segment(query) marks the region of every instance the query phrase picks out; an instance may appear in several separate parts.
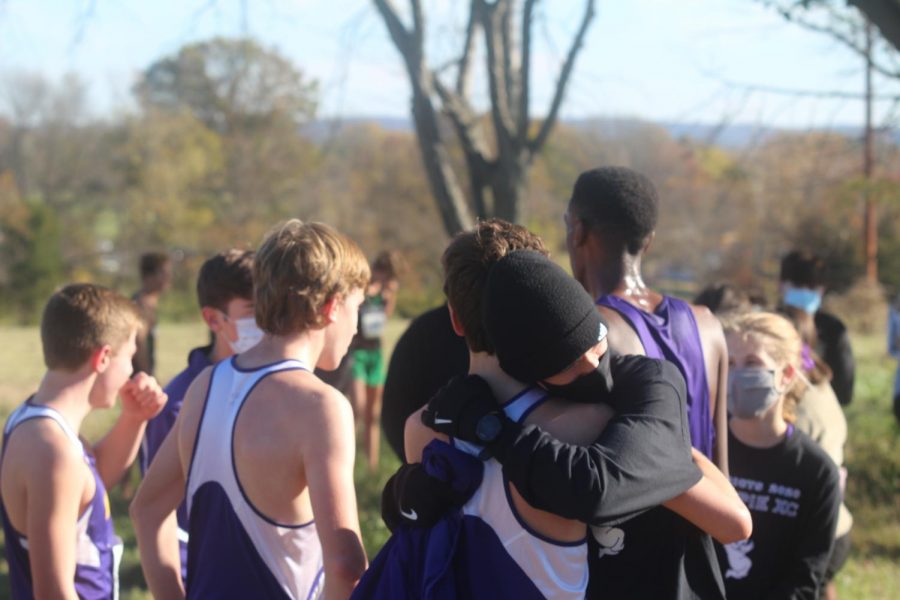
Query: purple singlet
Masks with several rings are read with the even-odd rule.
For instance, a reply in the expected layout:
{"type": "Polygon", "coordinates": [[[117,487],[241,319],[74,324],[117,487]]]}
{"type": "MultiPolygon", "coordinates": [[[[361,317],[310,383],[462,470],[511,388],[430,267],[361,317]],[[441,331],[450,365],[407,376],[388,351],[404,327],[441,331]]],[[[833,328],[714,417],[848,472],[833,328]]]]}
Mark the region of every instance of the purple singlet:
{"type": "Polygon", "coordinates": [[[612,295],[604,295],[597,300],[598,305],[611,308],[620,314],[636,332],[648,357],[668,360],[677,366],[686,381],[687,391],[687,411],[692,445],[712,460],[715,441],[715,431],[710,413],[709,387],[702,346],[696,321],[690,304],[666,295],[653,313],[645,312],[623,299],[612,295]]]}
{"type": "MultiPolygon", "coordinates": [[[[94,457],[85,451],[82,442],[57,411],[49,407],[31,404],[29,399],[9,416],[5,427],[3,445],[4,453],[11,433],[20,423],[37,418],[48,418],[56,422],[82,455],[95,480],[95,493],[89,504],[78,520],[77,526],[76,549],[75,590],[82,600],[112,599],[118,597],[118,567],[122,552],[122,541],[115,535],[105,487],[97,471],[94,457]]],[[[34,598],[27,538],[13,527],[2,502],[2,515],[12,596],[14,600],[34,598]]]]}

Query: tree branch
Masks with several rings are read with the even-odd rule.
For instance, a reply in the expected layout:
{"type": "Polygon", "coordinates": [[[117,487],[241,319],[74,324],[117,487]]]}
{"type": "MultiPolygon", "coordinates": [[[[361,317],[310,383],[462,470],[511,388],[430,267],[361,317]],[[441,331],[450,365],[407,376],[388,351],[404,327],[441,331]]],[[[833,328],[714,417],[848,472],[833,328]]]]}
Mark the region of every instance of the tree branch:
{"type": "MultiPolygon", "coordinates": [[[[818,24],[797,15],[792,9],[773,6],[784,19],[810,31],[828,35],[863,58],[867,59],[867,51],[864,44],[858,42],[845,32],[841,31],[835,27],[818,24]]],[[[900,70],[893,69],[873,60],[872,65],[874,70],[887,77],[894,78],[900,78],[900,70]]],[[[830,17],[843,21],[849,27],[854,27],[858,25],[851,22],[847,19],[829,10],[830,17]]]]}
{"type": "Polygon", "coordinates": [[[508,145],[513,127],[512,117],[509,113],[509,104],[503,80],[503,72],[502,57],[498,56],[497,39],[499,25],[496,16],[496,5],[490,5],[483,0],[478,0],[480,15],[485,36],[487,59],[487,68],[492,118],[498,141],[498,152],[508,145]]]}
{"type": "Polygon", "coordinates": [[[470,5],[470,12],[466,30],[463,53],[458,62],[458,69],[456,85],[456,94],[464,98],[468,97],[469,89],[469,76],[471,65],[471,56],[474,47],[475,33],[478,24],[477,13],[477,5],[478,0],[473,0],[470,5]]]}
{"type": "Polygon", "coordinates": [[[535,0],[526,0],[523,11],[521,34],[522,40],[522,58],[520,84],[519,105],[517,115],[518,119],[517,130],[517,137],[523,145],[527,143],[528,131],[530,116],[530,84],[531,28],[535,3],[535,0]]]}
{"type": "Polygon", "coordinates": [[[472,156],[480,169],[487,170],[490,165],[486,157],[487,153],[486,143],[481,135],[477,133],[477,116],[468,104],[466,99],[452,92],[435,76],[432,80],[436,91],[442,102],[442,105],[456,132],[466,156],[472,156]]]}
{"type": "Polygon", "coordinates": [[[533,155],[540,151],[556,121],[564,93],[578,53],[581,47],[589,25],[594,15],[594,0],[586,0],[584,14],[578,31],[569,50],[559,76],[550,109],[537,135],[529,145],[530,152],[533,155]]]}
{"type": "Polygon", "coordinates": [[[424,44],[424,20],[420,0],[410,0],[412,14],[413,16],[413,29],[412,34],[415,40],[416,46],[417,48],[422,49],[424,44]]]}
{"type": "MultiPolygon", "coordinates": [[[[413,47],[411,34],[402,23],[395,9],[391,0],[373,0],[387,27],[390,35],[395,45],[400,52],[407,66],[410,71],[412,66],[411,61],[414,54],[410,52],[413,47]]],[[[421,53],[418,53],[421,59],[421,53]]]]}
{"type": "Polygon", "coordinates": [[[502,61],[502,79],[508,106],[507,110],[514,116],[517,105],[513,100],[516,96],[515,88],[514,55],[515,51],[512,36],[512,9],[510,0],[498,0],[496,4],[499,16],[499,27],[502,51],[501,55],[502,61]]]}

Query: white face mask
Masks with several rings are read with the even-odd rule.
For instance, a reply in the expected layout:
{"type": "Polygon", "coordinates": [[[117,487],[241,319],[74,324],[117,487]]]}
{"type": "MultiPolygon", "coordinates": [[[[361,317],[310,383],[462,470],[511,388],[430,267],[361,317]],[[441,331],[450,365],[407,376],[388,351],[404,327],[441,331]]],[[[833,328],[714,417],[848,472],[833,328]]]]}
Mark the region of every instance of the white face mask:
{"type": "Polygon", "coordinates": [[[237,339],[229,343],[235,353],[242,353],[253,347],[260,342],[264,335],[257,325],[254,317],[246,317],[248,318],[237,319],[234,321],[237,335],[237,339]]]}

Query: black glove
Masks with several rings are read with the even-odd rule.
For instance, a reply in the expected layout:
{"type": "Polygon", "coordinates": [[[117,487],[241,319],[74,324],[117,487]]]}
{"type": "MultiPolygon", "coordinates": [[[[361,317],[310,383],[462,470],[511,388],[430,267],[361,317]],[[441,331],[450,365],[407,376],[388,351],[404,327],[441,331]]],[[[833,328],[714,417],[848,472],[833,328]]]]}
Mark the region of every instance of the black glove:
{"type": "Polygon", "coordinates": [[[492,412],[498,413],[501,418],[505,418],[487,382],[478,375],[470,375],[453,378],[431,398],[426,409],[421,416],[423,424],[436,431],[467,442],[484,443],[476,436],[476,427],[482,417],[492,412]]]}
{"type": "Polygon", "coordinates": [[[448,512],[465,504],[471,494],[462,494],[454,489],[452,485],[428,474],[421,463],[403,465],[387,482],[382,494],[382,518],[392,533],[399,524],[415,527],[432,527],[448,512]]]}

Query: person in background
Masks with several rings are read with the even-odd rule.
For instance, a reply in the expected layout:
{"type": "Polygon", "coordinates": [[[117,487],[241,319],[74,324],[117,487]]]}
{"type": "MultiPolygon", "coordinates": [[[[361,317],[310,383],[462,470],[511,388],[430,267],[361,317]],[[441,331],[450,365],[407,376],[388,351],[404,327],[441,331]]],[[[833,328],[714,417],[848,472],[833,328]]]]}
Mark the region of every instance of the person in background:
{"type": "Polygon", "coordinates": [[[369,266],[358,245],[327,225],[291,219],[272,229],[257,251],[253,271],[256,324],[266,333],[254,347],[203,371],[190,386],[172,432],[166,438],[139,489],[130,510],[141,555],[142,566],[151,592],[157,598],[179,598],[185,595],[178,555],[175,508],[186,497],[190,517],[187,598],[308,598],[347,599],[366,566],[353,479],[355,442],[352,410],[345,397],[313,375],[313,367],[336,369],[355,332],[363,291],[370,277],[369,266]]]}
{"type": "Polygon", "coordinates": [[[172,265],[171,260],[167,254],[158,252],[151,252],[140,255],[139,268],[141,284],[139,291],[134,294],[132,298],[139,308],[144,322],[144,326],[137,340],[137,349],[133,361],[134,371],[154,375],[156,363],[155,345],[156,341],[157,310],[160,296],[171,287],[172,273],[172,265]]]}
{"type": "MultiPolygon", "coordinates": [[[[185,394],[193,380],[205,369],[232,355],[248,350],[263,337],[256,323],[254,313],[252,268],[254,253],[248,250],[229,249],[210,258],[201,266],[196,287],[201,316],[213,338],[209,345],[192,349],[188,356],[187,367],[172,379],[165,388],[168,400],[161,413],[148,422],[141,448],[139,464],[143,478],[152,461],[175,422],[181,409],[185,394]]],[[[187,573],[188,517],[185,503],[181,503],[177,512],[179,542],[181,553],[182,576],[186,581],[187,573]]]]}
{"type": "Polygon", "coordinates": [[[465,339],[454,332],[447,303],[417,316],[397,341],[391,356],[383,393],[382,428],[388,442],[399,458],[405,463],[404,429],[407,418],[423,406],[452,377],[467,374],[469,366],[469,354],[465,339]]]}
{"type": "Polygon", "coordinates": [[[745,291],[730,283],[714,283],[705,288],[693,299],[693,304],[707,307],[713,314],[739,313],[753,309],[748,295],[745,291]]]}
{"type": "MultiPolygon", "coordinates": [[[[800,309],[786,306],[784,313],[792,323],[803,341],[802,352],[802,371],[809,384],[797,406],[795,425],[797,429],[805,433],[825,451],[839,469],[841,477],[841,498],[846,488],[846,470],[843,465],[844,459],[844,447],[847,437],[847,423],[842,409],[830,385],[831,374],[830,367],[814,352],[816,330],[812,316],[800,309]]],[[[823,596],[827,600],[837,599],[836,587],[833,581],[835,575],[847,560],[850,550],[850,532],[853,522],[852,516],[842,500],[836,528],[834,546],[825,575],[826,585],[823,596]]]]}
{"type": "Polygon", "coordinates": [[[754,312],[734,317],[725,323],[730,365],[728,397],[729,409],[729,456],[731,481],[753,516],[753,532],[749,540],[727,544],[719,550],[728,600],[789,599],[816,599],[823,589],[833,546],[841,499],[840,479],[837,466],[824,450],[793,424],[796,403],[809,385],[803,374],[801,337],[788,320],[774,313],[754,312]]]}
{"type": "MultiPolygon", "coordinates": [[[[898,295],[890,306],[889,313],[888,346],[889,352],[891,356],[900,361],[900,295],[898,295]]],[[[893,409],[896,420],[900,425],[900,363],[898,365],[893,392],[893,409]]]]}
{"type": "Polygon", "coordinates": [[[393,315],[396,304],[399,281],[400,258],[397,253],[385,251],[379,254],[372,265],[372,277],[365,290],[365,300],[360,308],[358,331],[351,346],[353,389],[352,398],[357,421],[362,421],[363,445],[371,472],[377,468],[380,448],[380,422],[382,399],[385,380],[385,371],[382,341],[387,320],[393,315]]]}
{"type": "Polygon", "coordinates": [[[831,370],[832,374],[831,385],[841,405],[847,406],[852,400],[855,375],[855,361],[847,329],[844,323],[836,316],[820,309],[825,290],[824,271],[824,262],[815,255],[809,252],[794,250],[783,257],[780,270],[779,287],[781,296],[780,307],[790,306],[804,310],[814,318],[817,340],[814,348],[817,354],[822,357],[831,370]]]}

